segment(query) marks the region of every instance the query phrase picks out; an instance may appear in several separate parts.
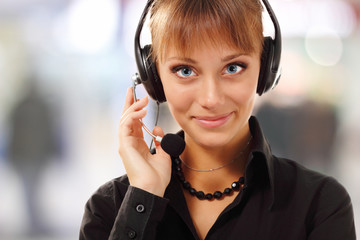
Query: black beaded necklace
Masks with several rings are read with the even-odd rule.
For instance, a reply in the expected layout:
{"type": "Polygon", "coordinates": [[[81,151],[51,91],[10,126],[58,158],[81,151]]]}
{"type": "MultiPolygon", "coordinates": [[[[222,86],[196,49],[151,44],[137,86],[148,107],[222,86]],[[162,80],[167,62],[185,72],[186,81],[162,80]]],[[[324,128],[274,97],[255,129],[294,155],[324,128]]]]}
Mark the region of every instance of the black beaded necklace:
{"type": "Polygon", "coordinates": [[[234,191],[239,191],[242,186],[243,188],[244,181],[244,177],[240,177],[238,181],[236,181],[231,184],[231,188],[225,188],[223,192],[219,191],[215,191],[212,195],[212,193],[208,193],[206,194],[202,191],[198,191],[192,187],[190,183],[185,179],[182,169],[181,165],[182,161],[179,157],[175,157],[177,158],[174,158],[174,165],[175,173],[184,188],[184,189],[188,190],[191,195],[195,196],[199,199],[202,200],[204,199],[209,200],[216,199],[220,199],[224,196],[228,196],[229,195],[234,191]]]}

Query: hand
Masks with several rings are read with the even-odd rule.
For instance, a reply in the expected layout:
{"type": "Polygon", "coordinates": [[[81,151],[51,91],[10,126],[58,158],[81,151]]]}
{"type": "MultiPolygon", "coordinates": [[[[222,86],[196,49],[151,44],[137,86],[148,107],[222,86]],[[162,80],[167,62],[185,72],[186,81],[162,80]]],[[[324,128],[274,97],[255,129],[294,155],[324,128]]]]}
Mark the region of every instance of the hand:
{"type": "MultiPolygon", "coordinates": [[[[149,101],[147,97],[141,99],[134,104],[132,88],[129,88],[126,95],[125,103],[119,126],[119,130],[118,134],[119,138],[119,153],[125,168],[131,185],[162,197],[168,184],[169,184],[171,176],[171,160],[169,155],[163,151],[159,143],[155,141],[156,154],[152,155],[149,151],[149,148],[144,140],[141,122],[139,120],[146,116],[146,107],[149,101]]],[[[162,137],[164,134],[160,127],[155,127],[153,131],[154,134],[162,137]]]]}

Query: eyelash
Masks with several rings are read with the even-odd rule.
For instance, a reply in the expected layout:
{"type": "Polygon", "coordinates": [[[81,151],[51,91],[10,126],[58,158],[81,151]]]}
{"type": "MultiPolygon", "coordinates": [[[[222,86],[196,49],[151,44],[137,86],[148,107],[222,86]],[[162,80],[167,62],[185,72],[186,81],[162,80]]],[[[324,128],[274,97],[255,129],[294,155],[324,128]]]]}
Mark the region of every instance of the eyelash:
{"type": "Polygon", "coordinates": [[[177,65],[179,66],[172,67],[171,70],[174,74],[175,73],[185,68],[193,69],[189,66],[187,65],[177,65]]]}
{"type": "MultiPolygon", "coordinates": [[[[193,72],[194,72],[193,68],[191,66],[187,65],[179,65],[171,68],[171,72],[178,75],[180,77],[187,78],[183,76],[180,76],[176,73],[179,72],[181,70],[185,69],[189,69],[193,72]]],[[[227,65],[226,65],[225,69],[227,69],[229,66],[234,65],[241,67],[243,69],[239,72],[241,72],[247,68],[247,65],[245,63],[239,62],[235,62],[231,63],[227,65]]]]}
{"type": "Polygon", "coordinates": [[[225,68],[227,70],[228,67],[231,66],[235,65],[241,68],[242,68],[241,72],[245,70],[247,67],[247,65],[243,63],[239,62],[236,62],[228,64],[225,68]]]}
{"type": "Polygon", "coordinates": [[[180,71],[184,69],[190,69],[192,72],[193,74],[194,71],[192,67],[187,65],[179,65],[171,68],[171,72],[175,74],[179,77],[184,78],[191,77],[189,76],[181,76],[177,73],[180,71]]]}

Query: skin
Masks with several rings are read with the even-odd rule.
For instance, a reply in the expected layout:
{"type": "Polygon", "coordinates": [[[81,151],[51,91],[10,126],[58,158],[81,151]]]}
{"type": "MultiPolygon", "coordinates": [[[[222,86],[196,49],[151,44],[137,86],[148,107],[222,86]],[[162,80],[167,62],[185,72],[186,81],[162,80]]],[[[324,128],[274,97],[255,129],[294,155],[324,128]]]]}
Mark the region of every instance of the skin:
{"type": "MultiPolygon", "coordinates": [[[[180,158],[193,168],[202,169],[217,168],[237,158],[235,162],[229,166],[213,172],[201,173],[183,168],[185,177],[196,189],[200,189],[206,192],[212,192],[229,187],[232,182],[244,174],[248,153],[247,148],[243,155],[238,156],[250,139],[250,132],[248,122],[252,112],[256,96],[256,89],[260,66],[260,50],[250,54],[231,47],[224,43],[214,46],[209,43],[195,49],[188,56],[184,57],[180,53],[170,46],[167,50],[167,55],[157,62],[157,68],[163,85],[169,108],[174,118],[185,132],[186,149],[180,158]]],[[[133,104],[131,88],[127,94],[124,109],[119,128],[119,152],[127,172],[131,185],[142,189],[162,197],[171,177],[171,159],[156,143],[157,154],[151,155],[143,138],[141,125],[138,119],[145,117],[148,99],[144,98],[133,104]]],[[[232,202],[237,194],[224,198],[220,201],[201,201],[184,191],[186,201],[195,226],[201,239],[204,239],[207,233],[223,209],[232,202]]],[[[163,137],[162,128],[156,127],[154,133],[163,137]]]]}
{"type": "Polygon", "coordinates": [[[186,149],[182,157],[192,167],[206,169],[222,165],[237,156],[249,139],[249,131],[248,120],[251,115],[255,103],[257,82],[260,66],[260,53],[245,54],[239,50],[230,47],[225,44],[218,44],[222,47],[213,46],[209,43],[195,49],[190,56],[185,58],[172,48],[168,49],[168,56],[158,63],[157,67],[161,78],[170,111],[177,122],[185,132],[186,149]],[[206,157],[204,162],[198,159],[204,159],[206,157]]]}
{"type": "MultiPolygon", "coordinates": [[[[118,151],[123,163],[131,185],[162,197],[171,177],[171,159],[162,149],[158,142],[155,142],[156,152],[153,156],[149,151],[148,147],[144,139],[140,121],[139,120],[146,116],[146,109],[144,109],[148,103],[148,99],[146,96],[134,104],[132,88],[129,88],[127,92],[124,107],[119,126],[118,137],[119,135],[119,146],[118,151]]],[[[163,136],[164,134],[161,128],[157,127],[153,130],[154,135],[163,136]]]]}

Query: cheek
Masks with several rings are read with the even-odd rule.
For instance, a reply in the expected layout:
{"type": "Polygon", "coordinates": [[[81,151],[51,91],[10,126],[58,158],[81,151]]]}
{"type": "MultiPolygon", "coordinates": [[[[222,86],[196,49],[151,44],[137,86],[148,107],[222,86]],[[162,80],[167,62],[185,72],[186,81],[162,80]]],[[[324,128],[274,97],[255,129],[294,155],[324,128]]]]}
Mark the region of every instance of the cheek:
{"type": "Polygon", "coordinates": [[[234,84],[229,87],[229,85],[226,90],[229,94],[229,99],[231,100],[227,101],[227,103],[232,105],[236,110],[237,108],[237,113],[242,117],[246,118],[250,116],[252,114],[256,98],[257,79],[253,78],[252,78],[245,84],[234,84]]]}
{"type": "Polygon", "coordinates": [[[256,97],[257,81],[257,75],[256,73],[251,76],[248,76],[247,80],[244,82],[236,83],[232,84],[229,86],[227,86],[226,90],[235,102],[242,105],[247,105],[253,103],[256,97]]]}
{"type": "Polygon", "coordinates": [[[184,89],[180,88],[175,82],[176,81],[172,81],[171,76],[169,76],[169,74],[162,73],[160,72],[161,79],[168,106],[170,111],[176,120],[180,117],[179,114],[184,114],[189,107],[192,101],[191,98],[191,94],[189,94],[189,92],[184,89]]]}
{"type": "Polygon", "coordinates": [[[175,88],[170,90],[170,88],[164,88],[165,93],[167,100],[167,105],[170,112],[173,118],[176,122],[182,129],[186,129],[186,127],[188,120],[189,110],[191,106],[190,96],[184,96],[184,94],[181,94],[179,90],[175,88]]]}
{"type": "Polygon", "coordinates": [[[175,84],[169,84],[165,83],[164,85],[163,83],[164,89],[164,90],[167,101],[168,106],[173,115],[175,115],[179,113],[183,113],[187,111],[190,107],[191,103],[193,102],[192,97],[190,93],[175,86],[175,84]]]}
{"type": "Polygon", "coordinates": [[[237,90],[239,91],[232,91],[231,97],[232,101],[227,103],[233,103],[231,104],[237,105],[234,107],[238,109],[240,114],[243,114],[248,115],[248,113],[252,112],[252,110],[254,106],[256,95],[255,90],[253,91],[240,90],[242,91],[237,90]]]}
{"type": "Polygon", "coordinates": [[[244,99],[242,100],[247,100],[252,102],[255,100],[256,96],[258,82],[260,67],[260,62],[257,63],[251,70],[249,73],[248,79],[249,79],[242,89],[244,99]]]}

